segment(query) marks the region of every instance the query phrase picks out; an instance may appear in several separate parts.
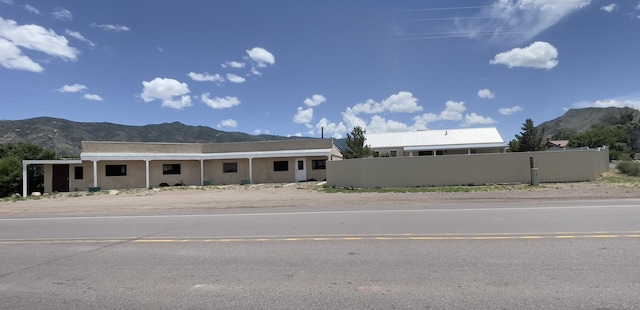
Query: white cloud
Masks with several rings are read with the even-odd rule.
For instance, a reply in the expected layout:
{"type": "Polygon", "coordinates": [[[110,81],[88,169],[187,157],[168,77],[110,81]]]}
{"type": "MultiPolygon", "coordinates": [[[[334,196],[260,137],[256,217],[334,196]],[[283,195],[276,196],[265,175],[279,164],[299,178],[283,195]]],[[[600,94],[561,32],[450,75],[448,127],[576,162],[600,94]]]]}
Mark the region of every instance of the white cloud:
{"type": "Polygon", "coordinates": [[[216,109],[221,109],[230,108],[238,105],[241,103],[237,97],[233,97],[227,96],[223,98],[218,97],[214,98],[210,98],[210,93],[203,93],[201,96],[201,101],[211,108],[216,109]]]}
{"type": "Polygon", "coordinates": [[[524,110],[519,106],[513,106],[515,107],[507,108],[500,108],[498,111],[500,114],[508,116],[521,111],[524,110]]]}
{"type": "Polygon", "coordinates": [[[476,114],[476,113],[473,113],[465,115],[465,120],[462,125],[463,126],[469,126],[477,124],[483,124],[483,125],[496,123],[496,121],[489,117],[484,117],[476,114]]]}
{"type": "Polygon", "coordinates": [[[156,50],[161,53],[165,52],[164,51],[164,49],[158,46],[156,46],[156,50]]]}
{"type": "Polygon", "coordinates": [[[531,40],[539,34],[552,27],[564,18],[589,5],[593,1],[589,0],[555,1],[551,0],[494,0],[491,4],[483,8],[478,15],[456,20],[456,26],[465,34],[472,37],[489,36],[493,39],[503,42],[508,40],[520,43],[531,40]]]}
{"type": "Polygon", "coordinates": [[[313,109],[311,108],[303,109],[302,107],[298,107],[297,112],[294,116],[294,118],[293,119],[295,123],[302,124],[306,124],[310,122],[313,118],[313,109]]]}
{"type": "Polygon", "coordinates": [[[0,2],[5,4],[12,5],[14,4],[12,0],[0,0],[0,2]]]}
{"type": "Polygon", "coordinates": [[[38,9],[31,5],[27,4],[24,6],[26,10],[34,14],[40,15],[41,13],[38,9]]]}
{"type": "Polygon", "coordinates": [[[270,132],[271,131],[267,130],[256,129],[252,132],[257,135],[264,134],[270,134],[270,132]]]}
{"type": "Polygon", "coordinates": [[[486,99],[494,99],[495,97],[495,95],[491,90],[487,89],[482,89],[477,92],[478,97],[486,99]]]}
{"type": "Polygon", "coordinates": [[[571,106],[574,108],[581,108],[596,107],[600,108],[609,107],[628,107],[636,109],[640,109],[640,94],[635,96],[630,96],[598,100],[594,101],[583,101],[575,103],[571,106]]]}
{"type": "Polygon", "coordinates": [[[490,62],[490,64],[502,64],[506,65],[510,68],[517,67],[526,67],[544,69],[551,69],[558,65],[558,59],[557,61],[558,54],[557,49],[552,45],[546,42],[536,41],[529,46],[524,48],[515,48],[509,51],[497,54],[490,62]]]}
{"type": "Polygon", "coordinates": [[[326,101],[326,98],[323,96],[319,94],[313,94],[311,98],[307,98],[304,100],[304,104],[310,107],[314,107],[319,105],[326,101]]]}
{"type": "Polygon", "coordinates": [[[367,133],[376,133],[397,132],[401,132],[413,130],[410,127],[403,123],[392,120],[387,120],[379,115],[374,115],[371,120],[368,126],[366,126],[367,133]]]}
{"type": "Polygon", "coordinates": [[[65,85],[62,87],[56,90],[56,91],[65,93],[69,92],[70,93],[74,93],[83,91],[88,89],[85,85],[79,84],[75,83],[77,84],[69,85],[65,85]]]}
{"type": "Polygon", "coordinates": [[[83,97],[84,99],[96,101],[103,101],[104,99],[100,96],[96,94],[84,94],[83,97]]]}
{"type": "Polygon", "coordinates": [[[242,83],[246,81],[246,79],[240,76],[233,74],[230,73],[226,75],[227,80],[233,83],[242,83]]]}
{"type": "MultiPolygon", "coordinates": [[[[6,40],[12,45],[45,53],[47,55],[60,58],[66,61],[76,61],[79,54],[78,50],[68,45],[68,40],[63,36],[58,35],[52,30],[48,30],[38,25],[18,25],[14,20],[6,20],[0,17],[0,37],[6,40]]],[[[20,59],[19,63],[25,64],[33,61],[29,58],[20,52],[18,59],[20,59]]],[[[5,54],[6,59],[12,59],[8,56],[15,56],[15,49],[9,47],[10,51],[0,52],[0,54],[5,54]]],[[[35,69],[37,67],[30,63],[27,68],[35,69]]],[[[0,61],[4,63],[5,58],[1,58],[0,61]]],[[[6,41],[3,45],[8,46],[6,41]]]]}
{"type": "Polygon", "coordinates": [[[322,118],[316,125],[317,132],[320,133],[323,129],[325,136],[331,136],[337,139],[342,138],[348,131],[346,126],[342,122],[338,123],[330,122],[327,118],[322,118]]]}
{"type": "Polygon", "coordinates": [[[28,57],[22,54],[21,50],[12,42],[0,37],[0,66],[4,67],[8,69],[18,70],[22,70],[34,72],[42,72],[44,69],[39,64],[34,62],[28,57]]]}
{"type": "Polygon", "coordinates": [[[70,21],[73,19],[73,14],[68,10],[61,8],[57,8],[51,13],[53,17],[53,18],[65,21],[65,20],[70,21]]]}
{"type": "Polygon", "coordinates": [[[68,35],[87,44],[92,48],[93,48],[97,45],[91,41],[87,39],[81,34],[78,32],[67,29],[65,32],[68,35]]]}
{"type": "Polygon", "coordinates": [[[130,31],[130,28],[126,26],[109,24],[96,24],[95,22],[91,24],[88,26],[101,29],[105,31],[122,32],[126,32],[130,31]]]}
{"type": "Polygon", "coordinates": [[[413,119],[417,125],[426,126],[429,122],[440,121],[458,121],[463,119],[462,113],[467,110],[464,102],[447,101],[445,104],[446,108],[438,114],[432,113],[426,113],[422,115],[414,117],[413,119]]]}
{"type": "Polygon", "coordinates": [[[265,49],[260,47],[255,47],[250,50],[246,50],[246,52],[251,60],[255,62],[256,63],[258,67],[265,67],[268,65],[274,65],[275,63],[275,59],[274,55],[265,49]]]}
{"type": "Polygon", "coordinates": [[[217,128],[228,127],[235,128],[237,127],[237,123],[235,120],[231,119],[225,119],[227,120],[222,120],[218,125],[217,123],[217,128]]]}
{"type": "Polygon", "coordinates": [[[143,91],[140,96],[146,102],[150,102],[156,100],[162,101],[162,107],[167,107],[180,110],[192,105],[190,96],[188,95],[190,91],[186,83],[182,83],[174,79],[166,78],[158,78],[158,77],[150,81],[143,81],[143,91]]]}
{"type": "Polygon", "coordinates": [[[373,114],[381,113],[387,111],[395,113],[412,113],[423,110],[423,108],[417,104],[418,99],[414,97],[411,92],[399,92],[399,93],[391,95],[380,103],[376,102],[372,99],[368,99],[366,102],[357,104],[348,110],[355,115],[362,113],[373,114]]]}
{"type": "Polygon", "coordinates": [[[261,72],[254,67],[253,66],[250,70],[251,74],[259,76],[263,75],[262,74],[262,72],[261,72]]]}
{"type": "Polygon", "coordinates": [[[617,9],[618,8],[617,4],[613,3],[611,3],[611,4],[603,6],[600,9],[606,12],[610,13],[617,9]]]}
{"type": "Polygon", "coordinates": [[[243,68],[247,65],[244,62],[228,61],[221,65],[224,68],[231,68],[238,69],[243,68]]]}
{"type": "Polygon", "coordinates": [[[192,80],[201,82],[210,81],[214,82],[221,83],[225,81],[223,77],[218,74],[212,75],[209,74],[205,72],[204,74],[200,73],[191,72],[187,74],[192,80]]]}

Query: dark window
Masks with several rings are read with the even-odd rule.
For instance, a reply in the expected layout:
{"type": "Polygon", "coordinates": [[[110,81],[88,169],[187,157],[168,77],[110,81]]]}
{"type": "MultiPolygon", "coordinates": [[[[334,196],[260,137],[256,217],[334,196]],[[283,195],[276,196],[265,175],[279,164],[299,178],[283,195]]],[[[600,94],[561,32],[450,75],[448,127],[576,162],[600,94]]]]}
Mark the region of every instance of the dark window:
{"type": "Polygon", "coordinates": [[[312,170],[325,170],[326,168],[326,160],[312,160],[312,170]]]}
{"type": "Polygon", "coordinates": [[[237,173],[238,171],[237,162],[232,162],[228,163],[223,163],[223,173],[237,173]]]}
{"type": "Polygon", "coordinates": [[[296,168],[300,171],[304,170],[304,161],[302,160],[298,160],[297,162],[298,168],[296,168]]]}
{"type": "Polygon", "coordinates": [[[74,167],[74,179],[83,179],[83,167],[81,166],[79,167],[74,167]]]}
{"type": "Polygon", "coordinates": [[[288,171],[288,161],[274,161],[274,171],[288,171]]]}
{"type": "Polygon", "coordinates": [[[126,165],[107,165],[105,166],[106,176],[126,176],[127,174],[127,169],[126,165]]]}
{"type": "Polygon", "coordinates": [[[397,157],[397,152],[396,150],[392,150],[391,152],[390,150],[390,157],[397,157]]]}
{"type": "Polygon", "coordinates": [[[418,156],[428,156],[433,155],[433,151],[419,151],[418,154],[418,156]]]}
{"type": "Polygon", "coordinates": [[[163,164],[163,175],[170,175],[177,174],[181,174],[181,165],[179,164],[163,164]]]}

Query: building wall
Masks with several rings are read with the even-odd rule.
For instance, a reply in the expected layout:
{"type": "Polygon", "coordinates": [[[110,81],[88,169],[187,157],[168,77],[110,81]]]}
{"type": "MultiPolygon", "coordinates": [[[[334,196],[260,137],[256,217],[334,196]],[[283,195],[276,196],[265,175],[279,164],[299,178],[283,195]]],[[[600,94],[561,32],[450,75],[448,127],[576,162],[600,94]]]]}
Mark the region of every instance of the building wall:
{"type": "Polygon", "coordinates": [[[102,190],[115,189],[138,188],[145,188],[146,184],[146,165],[145,161],[98,161],[97,174],[98,172],[98,185],[102,190]],[[105,169],[106,165],[126,165],[127,172],[126,176],[106,176],[106,171],[105,169]]]}
{"type": "Polygon", "coordinates": [[[327,185],[334,187],[360,187],[364,188],[385,187],[406,187],[460,185],[496,183],[529,183],[531,179],[530,158],[534,159],[534,167],[539,169],[540,182],[565,182],[593,180],[609,169],[608,162],[608,150],[587,150],[556,152],[509,153],[410,157],[355,159],[327,162],[327,185]]]}
{"type": "Polygon", "coordinates": [[[295,182],[295,173],[294,158],[260,158],[258,159],[253,159],[253,183],[282,183],[295,182]],[[288,161],[288,171],[274,171],[274,161],[288,161]]]}
{"type": "Polygon", "coordinates": [[[149,161],[149,177],[150,187],[156,187],[162,183],[166,183],[170,185],[180,184],[191,185],[201,185],[200,178],[200,161],[190,160],[192,161],[149,161]],[[180,164],[180,174],[164,174],[162,166],[166,164],[180,164]]]}
{"type": "Polygon", "coordinates": [[[88,188],[93,186],[93,168],[91,162],[84,162],[81,164],[69,164],[69,191],[84,191],[88,190],[88,188]],[[82,167],[83,174],[81,179],[75,179],[75,167],[82,167]]]}
{"type": "Polygon", "coordinates": [[[249,159],[226,159],[224,160],[210,160],[204,161],[204,180],[210,181],[213,185],[236,184],[240,184],[242,180],[249,180],[249,159]],[[224,163],[237,163],[237,172],[223,172],[224,163]]]}

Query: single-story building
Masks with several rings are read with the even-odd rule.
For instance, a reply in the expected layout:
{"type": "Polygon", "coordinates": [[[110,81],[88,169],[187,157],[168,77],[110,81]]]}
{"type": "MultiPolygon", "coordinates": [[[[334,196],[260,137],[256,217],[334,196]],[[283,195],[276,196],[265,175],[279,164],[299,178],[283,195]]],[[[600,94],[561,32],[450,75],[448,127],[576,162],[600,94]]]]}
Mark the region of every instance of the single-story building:
{"type": "Polygon", "coordinates": [[[372,134],[365,134],[366,139],[365,144],[371,148],[375,156],[386,157],[398,157],[429,156],[471,154],[490,153],[503,153],[508,145],[501,137],[496,128],[473,128],[403,132],[372,134]]]}
{"type": "Polygon", "coordinates": [[[82,152],[79,160],[23,160],[23,195],[27,196],[27,166],[32,165],[44,165],[44,192],[62,192],[86,190],[90,188],[110,189],[149,188],[162,184],[173,185],[177,184],[192,185],[291,182],[326,179],[326,161],[342,160],[342,155],[331,139],[295,139],[253,142],[217,143],[168,143],[146,142],[116,142],[102,141],[82,142],[82,152]]]}

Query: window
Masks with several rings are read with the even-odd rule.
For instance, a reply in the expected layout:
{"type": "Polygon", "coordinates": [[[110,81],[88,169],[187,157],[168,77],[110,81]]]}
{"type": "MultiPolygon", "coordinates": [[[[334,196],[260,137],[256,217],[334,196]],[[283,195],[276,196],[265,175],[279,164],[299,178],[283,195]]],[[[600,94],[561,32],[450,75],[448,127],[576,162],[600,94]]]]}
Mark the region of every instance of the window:
{"type": "Polygon", "coordinates": [[[274,161],[274,171],[288,171],[288,161],[274,161]]]}
{"type": "Polygon", "coordinates": [[[390,157],[397,157],[397,152],[396,150],[392,150],[391,152],[390,150],[390,157]]]}
{"type": "Polygon", "coordinates": [[[299,160],[298,159],[297,164],[298,168],[297,166],[298,171],[300,171],[304,170],[304,162],[303,160],[299,160]]]}
{"type": "Polygon", "coordinates": [[[179,164],[163,164],[163,175],[168,175],[181,174],[181,165],[179,164]]]}
{"type": "Polygon", "coordinates": [[[79,179],[83,179],[83,167],[81,166],[79,167],[74,167],[74,179],[78,180],[79,179]]]}
{"type": "Polygon", "coordinates": [[[237,173],[238,171],[237,162],[231,162],[227,163],[223,163],[223,173],[237,173]]]}
{"type": "Polygon", "coordinates": [[[127,169],[126,165],[107,165],[105,166],[106,176],[126,176],[127,174],[127,169]]]}
{"type": "Polygon", "coordinates": [[[326,168],[326,160],[312,160],[312,170],[325,170],[326,168]]]}
{"type": "Polygon", "coordinates": [[[419,151],[418,154],[418,156],[428,156],[433,155],[433,151],[419,151]]]}

